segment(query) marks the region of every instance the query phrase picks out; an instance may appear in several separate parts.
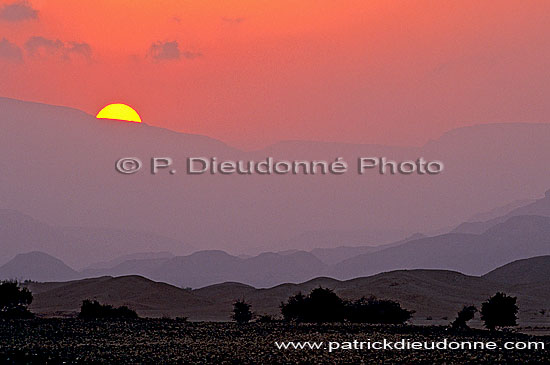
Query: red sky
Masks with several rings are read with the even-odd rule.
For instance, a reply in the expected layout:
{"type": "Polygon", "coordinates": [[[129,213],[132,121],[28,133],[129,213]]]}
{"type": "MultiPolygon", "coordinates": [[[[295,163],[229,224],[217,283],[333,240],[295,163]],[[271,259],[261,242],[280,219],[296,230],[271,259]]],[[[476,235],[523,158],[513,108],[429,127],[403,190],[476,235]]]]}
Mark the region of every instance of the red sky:
{"type": "Polygon", "coordinates": [[[126,102],[139,112],[144,122],[184,132],[208,135],[242,148],[257,148],[280,140],[297,139],[389,144],[421,144],[457,126],[496,122],[548,122],[550,112],[550,1],[502,1],[276,0],[162,0],[148,1],[122,0],[34,0],[26,1],[0,0],[0,95],[9,97],[75,107],[94,114],[107,103],[126,102]]]}

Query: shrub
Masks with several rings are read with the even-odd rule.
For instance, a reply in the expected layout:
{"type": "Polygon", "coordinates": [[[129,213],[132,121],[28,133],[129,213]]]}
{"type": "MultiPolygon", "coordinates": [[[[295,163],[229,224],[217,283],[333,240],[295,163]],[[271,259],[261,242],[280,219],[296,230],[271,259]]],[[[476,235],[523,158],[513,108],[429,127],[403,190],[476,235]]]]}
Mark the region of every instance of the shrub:
{"type": "Polygon", "coordinates": [[[411,316],[413,312],[403,309],[398,302],[387,300],[380,300],[373,297],[367,298],[364,297],[355,301],[344,301],[331,290],[320,287],[312,291],[309,295],[305,296],[300,293],[290,297],[286,303],[281,303],[281,312],[285,320],[289,321],[306,322],[341,322],[345,320],[357,323],[396,324],[401,324],[407,321],[411,316]]]}
{"type": "Polygon", "coordinates": [[[402,324],[411,318],[413,312],[402,308],[398,302],[390,300],[381,300],[374,297],[366,298],[364,297],[352,302],[348,302],[346,306],[346,317],[350,322],[359,323],[384,324],[402,324]]]}
{"type": "Polygon", "coordinates": [[[484,322],[487,329],[493,330],[497,327],[517,326],[517,313],[519,309],[516,303],[517,299],[516,297],[511,297],[498,291],[495,295],[482,304],[481,314],[481,318],[484,322]]]}
{"type": "Polygon", "coordinates": [[[287,303],[281,303],[280,307],[284,320],[289,321],[304,321],[304,314],[306,310],[305,305],[305,296],[300,292],[293,296],[289,297],[287,303]]]}
{"type": "Polygon", "coordinates": [[[79,314],[79,318],[84,319],[137,319],[138,317],[137,313],[133,310],[125,306],[118,307],[114,308],[113,306],[100,304],[98,301],[84,300],[82,304],[80,313],[79,314]]]}
{"type": "Polygon", "coordinates": [[[464,306],[458,313],[456,319],[451,323],[451,327],[454,329],[461,330],[469,330],[469,325],[468,327],[467,322],[474,318],[475,313],[477,312],[477,308],[474,306],[464,306]]]}
{"type": "Polygon", "coordinates": [[[311,291],[310,295],[304,296],[300,293],[289,298],[287,303],[281,303],[281,312],[285,320],[289,321],[322,323],[325,322],[336,322],[343,321],[344,317],[344,301],[340,298],[330,289],[320,287],[311,291]]]}
{"type": "Polygon", "coordinates": [[[342,299],[330,289],[323,288],[319,287],[311,291],[311,292],[306,299],[306,310],[303,314],[305,322],[341,322],[344,318],[344,303],[342,299]]]}
{"type": "Polygon", "coordinates": [[[247,303],[243,300],[238,300],[234,302],[233,307],[233,312],[232,319],[238,323],[238,324],[242,324],[247,323],[251,320],[253,315],[250,309],[251,305],[247,303]]]}
{"type": "Polygon", "coordinates": [[[2,281],[0,284],[0,318],[21,319],[32,318],[33,314],[28,309],[28,305],[32,304],[33,297],[31,292],[26,288],[22,288],[17,281],[2,281]]]}

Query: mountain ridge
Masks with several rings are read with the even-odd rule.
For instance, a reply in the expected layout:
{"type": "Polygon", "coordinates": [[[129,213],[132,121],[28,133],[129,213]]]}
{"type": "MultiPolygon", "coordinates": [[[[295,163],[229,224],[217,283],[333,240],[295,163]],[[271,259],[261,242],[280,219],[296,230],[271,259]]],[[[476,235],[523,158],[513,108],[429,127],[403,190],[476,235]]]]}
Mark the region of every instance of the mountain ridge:
{"type": "MultiPolygon", "coordinates": [[[[475,213],[499,206],[502,202],[530,198],[550,185],[550,172],[540,168],[550,157],[546,142],[550,139],[550,125],[513,123],[504,125],[475,126],[447,133],[421,147],[402,147],[304,142],[300,141],[251,152],[236,150],[216,140],[169,131],[161,131],[150,126],[96,119],[89,115],[66,108],[1,99],[0,134],[0,167],[5,173],[0,197],[4,208],[16,209],[54,227],[100,227],[148,232],[200,249],[220,249],[243,253],[293,249],[307,250],[325,246],[371,244],[396,241],[417,232],[430,232],[464,221],[475,213]],[[218,161],[227,160],[257,160],[269,157],[282,160],[334,160],[341,156],[349,165],[349,173],[339,176],[249,176],[185,175],[185,161],[190,156],[218,157],[218,161]],[[363,176],[356,174],[356,159],[362,156],[384,156],[395,161],[424,159],[444,161],[445,171],[437,176],[386,176],[373,170],[363,176]],[[357,231],[362,232],[351,244],[333,239],[316,246],[316,239],[300,242],[292,241],[305,232],[347,232],[352,239],[357,231]],[[143,164],[142,171],[132,175],[119,174],[113,168],[115,160],[127,156],[139,157],[143,164]],[[150,158],[157,157],[172,157],[177,174],[170,175],[166,169],[154,175],[149,171],[150,158]],[[375,242],[359,241],[376,231],[375,242]],[[508,168],[500,168],[504,159],[508,168]]],[[[91,253],[83,250],[63,259],[73,266],[83,267],[91,262],[75,262],[91,253]]],[[[158,245],[154,250],[179,252],[170,247],[158,245]]],[[[128,242],[124,248],[127,253],[131,247],[128,242]]],[[[138,251],[152,251],[145,246],[138,251]]]]}
{"type": "MultiPolygon", "coordinates": [[[[177,288],[168,284],[155,282],[140,276],[103,277],[59,283],[25,283],[36,296],[31,308],[41,316],[75,316],[83,299],[96,299],[111,305],[128,305],[137,310],[140,315],[157,317],[168,316],[185,316],[194,321],[229,321],[233,300],[243,299],[252,305],[252,309],[257,315],[266,314],[279,316],[279,304],[298,292],[306,293],[319,286],[330,288],[345,299],[356,299],[363,296],[372,296],[399,301],[404,308],[415,311],[412,322],[418,324],[447,324],[464,305],[478,305],[499,290],[518,297],[520,326],[550,325],[550,319],[537,313],[550,301],[550,280],[543,283],[516,284],[509,281],[514,276],[502,277],[500,282],[477,276],[471,276],[448,270],[397,270],[349,280],[342,280],[320,277],[297,284],[286,283],[271,287],[258,289],[241,283],[225,282],[193,290],[177,288]]],[[[530,259],[530,267],[537,271],[547,264],[548,255],[545,262],[536,264],[538,258],[530,259]]]]}
{"type": "MultiPolygon", "coordinates": [[[[197,288],[228,281],[232,281],[263,288],[285,283],[298,283],[322,276],[343,280],[372,275],[388,271],[404,269],[436,269],[451,270],[470,275],[481,275],[514,260],[543,255],[550,255],[550,217],[528,215],[511,217],[481,234],[450,233],[429,237],[414,236],[412,240],[399,241],[393,244],[380,247],[376,250],[354,256],[331,265],[325,263],[311,252],[297,250],[281,253],[267,252],[251,257],[239,257],[220,250],[202,250],[185,256],[155,257],[148,257],[126,260],[107,268],[86,269],[78,272],[79,277],[87,277],[140,275],[156,281],[164,282],[181,287],[197,288]]],[[[26,268],[37,264],[22,262],[17,265],[11,263],[12,275],[25,279],[40,280],[36,272],[34,277],[22,277],[26,268]],[[13,269],[20,266],[23,273],[17,276],[13,269]]]]}

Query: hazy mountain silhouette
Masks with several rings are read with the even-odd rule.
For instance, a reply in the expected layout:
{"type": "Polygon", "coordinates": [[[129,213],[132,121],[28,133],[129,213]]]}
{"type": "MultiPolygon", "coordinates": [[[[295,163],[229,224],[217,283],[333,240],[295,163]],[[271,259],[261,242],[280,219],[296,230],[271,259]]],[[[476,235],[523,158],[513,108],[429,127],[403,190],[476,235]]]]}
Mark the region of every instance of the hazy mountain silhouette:
{"type": "Polygon", "coordinates": [[[179,256],[167,259],[128,260],[112,268],[105,270],[85,270],[81,273],[88,277],[107,275],[115,276],[135,274],[144,276],[151,279],[165,282],[182,287],[199,287],[227,281],[237,281],[260,287],[265,287],[287,282],[300,282],[322,274],[326,271],[327,266],[310,253],[300,251],[284,255],[275,253],[265,253],[249,258],[241,258],[230,255],[222,251],[200,251],[187,256],[179,256]]]}
{"type": "Polygon", "coordinates": [[[139,252],[137,253],[129,254],[120,256],[110,260],[102,262],[97,262],[90,265],[80,271],[85,272],[91,270],[101,270],[110,269],[119,265],[124,262],[128,261],[137,260],[145,260],[168,259],[176,256],[170,252],[139,252]]]}
{"type": "Polygon", "coordinates": [[[31,252],[23,254],[18,254],[10,261],[4,265],[0,266],[0,279],[32,280],[41,281],[64,281],[71,280],[82,277],[79,273],[68,266],[60,260],[56,258],[41,252],[31,252]]]}
{"type": "Polygon", "coordinates": [[[331,273],[338,278],[349,278],[368,275],[390,270],[422,268],[429,269],[446,269],[453,270],[468,274],[478,275],[514,260],[546,254],[550,254],[550,217],[534,216],[514,216],[480,234],[472,234],[452,233],[410,241],[398,246],[389,248],[369,254],[363,254],[341,262],[333,267],[331,273]]]}
{"type": "MultiPolygon", "coordinates": [[[[320,276],[329,276],[340,279],[348,279],[401,269],[441,269],[452,270],[471,275],[480,275],[512,261],[541,255],[550,254],[550,217],[534,216],[515,216],[481,234],[464,234],[452,233],[431,237],[418,238],[379,247],[378,249],[364,254],[360,254],[332,265],[326,264],[312,253],[301,251],[292,251],[280,253],[267,253],[245,258],[234,256],[222,251],[200,251],[187,256],[163,257],[125,260],[111,267],[88,268],[79,272],[80,277],[139,275],[178,286],[195,288],[227,281],[233,281],[257,287],[269,287],[278,284],[292,282],[296,283],[320,276]]],[[[13,276],[23,277],[24,272],[19,273],[12,271],[13,276]]],[[[35,275],[34,280],[47,280],[35,275]]]]}
{"type": "Polygon", "coordinates": [[[471,217],[467,222],[482,222],[490,220],[496,218],[504,216],[512,211],[516,209],[533,203],[537,199],[527,199],[523,200],[517,200],[499,207],[490,210],[485,212],[478,213],[471,217]]]}
{"type": "Polygon", "coordinates": [[[402,240],[387,244],[382,244],[378,246],[343,246],[331,248],[316,248],[310,251],[314,255],[327,264],[332,265],[353,257],[363,254],[373,253],[390,247],[397,246],[409,241],[424,238],[425,235],[417,233],[402,240]]]}
{"type": "Polygon", "coordinates": [[[550,216],[550,190],[548,190],[543,198],[524,202],[525,204],[520,203],[519,206],[512,209],[505,214],[483,221],[472,221],[463,223],[454,229],[453,232],[460,233],[482,233],[494,226],[505,221],[510,217],[524,215],[529,215],[550,216]]]}
{"type": "Polygon", "coordinates": [[[360,244],[329,240],[317,245],[315,240],[305,241],[301,247],[293,239],[307,232],[335,231],[339,232],[376,231],[379,242],[391,242],[417,232],[427,232],[456,224],[479,212],[499,206],[504,202],[531,198],[550,185],[550,170],[542,168],[550,158],[550,125],[521,123],[481,125],[453,130],[421,147],[398,147],[298,141],[279,143],[259,151],[241,152],[209,137],[185,134],[141,124],[99,120],[78,110],[0,98],[0,144],[2,179],[0,194],[2,208],[18,210],[54,227],[103,227],[123,231],[143,231],[170,238],[175,242],[160,240],[135,249],[133,241],[107,244],[91,250],[94,239],[84,246],[76,246],[67,253],[49,250],[50,243],[33,240],[25,242],[29,250],[41,250],[58,256],[75,267],[133,252],[166,251],[182,254],[173,244],[200,249],[221,249],[232,252],[247,253],[360,244]],[[211,175],[189,176],[182,173],[188,156],[202,156],[236,160],[261,159],[294,160],[309,159],[333,161],[342,156],[350,166],[348,174],[338,176],[229,176],[211,175]],[[381,176],[374,170],[360,177],[355,173],[356,159],[363,156],[382,156],[399,161],[422,158],[444,161],[446,171],[436,176],[381,176]],[[114,171],[115,159],[129,156],[140,157],[144,164],[144,171],[128,176],[114,171]],[[153,156],[174,158],[177,174],[171,175],[164,171],[154,176],[146,171],[153,156]],[[111,257],[96,257],[110,250],[111,257]],[[396,226],[403,235],[395,238],[396,226]]]}
{"type": "Polygon", "coordinates": [[[19,253],[31,251],[42,251],[61,259],[72,267],[86,266],[94,262],[107,260],[120,255],[127,255],[128,251],[135,252],[155,250],[157,246],[178,250],[183,253],[194,251],[191,247],[184,245],[179,241],[154,234],[144,232],[104,228],[82,227],[55,227],[41,222],[29,216],[16,211],[0,209],[0,242],[2,242],[2,250],[0,250],[0,264],[6,262],[19,253]]]}
{"type": "Polygon", "coordinates": [[[398,230],[391,230],[381,231],[369,229],[367,230],[344,231],[332,230],[323,230],[312,232],[305,232],[284,242],[280,247],[314,247],[310,252],[326,263],[332,264],[362,253],[372,252],[377,250],[379,246],[393,243],[397,241],[403,241],[403,237],[407,237],[407,232],[398,230]]]}

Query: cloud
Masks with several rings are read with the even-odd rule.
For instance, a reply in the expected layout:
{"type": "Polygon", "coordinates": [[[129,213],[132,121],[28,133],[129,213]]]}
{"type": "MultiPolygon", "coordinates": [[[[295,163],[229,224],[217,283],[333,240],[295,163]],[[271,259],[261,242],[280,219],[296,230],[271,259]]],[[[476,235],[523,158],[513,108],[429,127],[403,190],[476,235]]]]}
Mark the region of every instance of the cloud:
{"type": "Polygon", "coordinates": [[[245,21],[245,18],[241,17],[222,17],[222,21],[223,21],[227,23],[234,24],[239,24],[245,21]]]}
{"type": "Polygon", "coordinates": [[[182,58],[192,59],[201,56],[202,54],[198,52],[194,52],[186,50],[184,51],[180,50],[179,45],[177,41],[165,42],[159,42],[161,41],[151,44],[147,54],[155,60],[159,61],[162,60],[178,60],[182,58]]]}
{"type": "Polygon", "coordinates": [[[148,53],[153,59],[158,60],[176,60],[181,58],[181,52],[177,41],[173,41],[171,42],[163,42],[165,43],[159,42],[153,43],[150,47],[148,53]]]}
{"type": "Polygon", "coordinates": [[[203,56],[202,55],[202,53],[198,52],[194,52],[186,50],[182,52],[182,56],[188,59],[192,59],[203,56]]]}
{"type": "Polygon", "coordinates": [[[21,1],[17,1],[13,3],[4,5],[0,10],[0,19],[5,21],[16,22],[38,18],[38,11],[32,8],[29,2],[25,0],[21,1]]]}
{"type": "Polygon", "coordinates": [[[66,43],[58,39],[54,40],[39,36],[35,36],[28,39],[24,46],[29,55],[34,57],[43,56],[57,56],[67,60],[71,59],[72,55],[81,56],[86,59],[90,60],[92,56],[92,50],[90,45],[86,43],[70,42],[66,43]]]}
{"type": "Polygon", "coordinates": [[[32,56],[38,55],[42,52],[52,55],[61,52],[64,47],[64,43],[59,40],[52,40],[39,36],[35,36],[28,39],[24,46],[28,53],[32,56]]]}
{"type": "Polygon", "coordinates": [[[69,54],[75,54],[80,55],[87,59],[91,59],[92,55],[92,51],[91,46],[87,43],[83,42],[81,43],[75,42],[71,42],[67,48],[66,46],[66,52],[69,54]]]}
{"type": "Polygon", "coordinates": [[[0,58],[6,59],[13,62],[19,63],[23,61],[23,55],[22,51],[19,46],[9,41],[4,37],[0,42],[0,58]]]}

